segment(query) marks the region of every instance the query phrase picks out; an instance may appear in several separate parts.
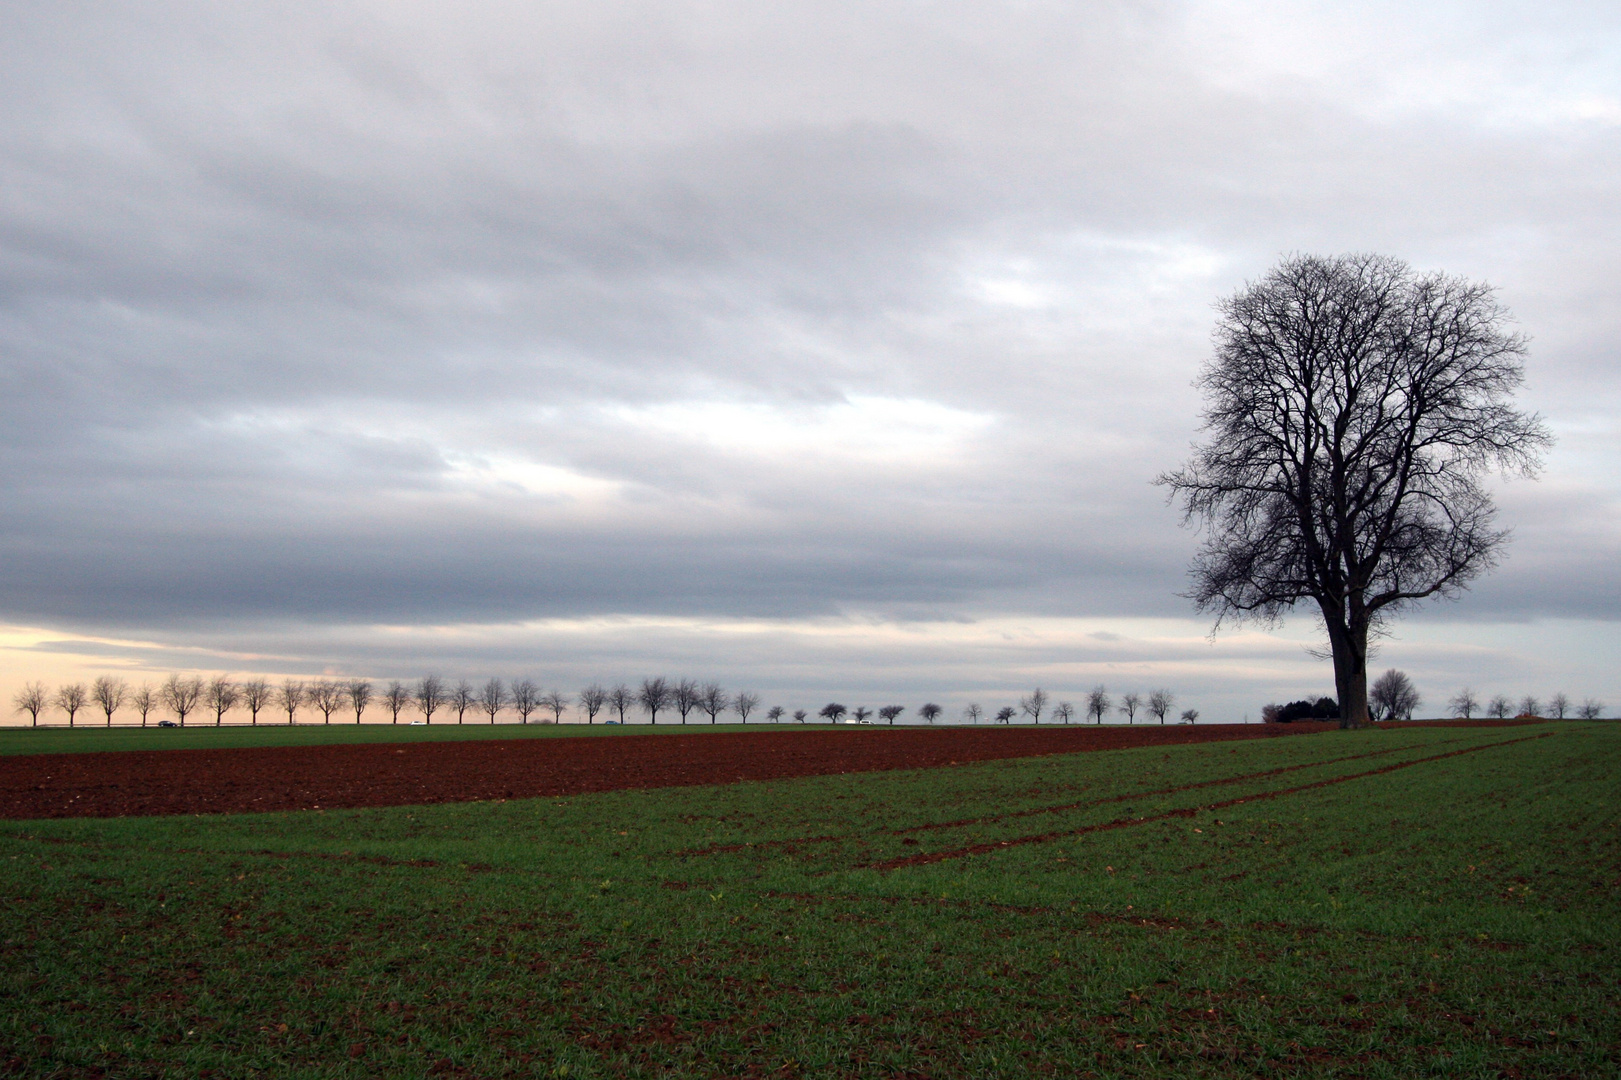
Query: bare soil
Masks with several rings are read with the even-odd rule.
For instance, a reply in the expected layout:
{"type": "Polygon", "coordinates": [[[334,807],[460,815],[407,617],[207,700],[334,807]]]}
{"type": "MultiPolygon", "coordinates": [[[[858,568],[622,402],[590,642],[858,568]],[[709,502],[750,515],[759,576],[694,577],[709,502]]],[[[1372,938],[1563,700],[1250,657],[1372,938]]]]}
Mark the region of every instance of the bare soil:
{"type": "Polygon", "coordinates": [[[1107,727],[1066,726],[1003,728],[887,728],[675,734],[422,743],[42,754],[0,757],[0,818],[112,817],[369,807],[572,795],[613,790],[716,784],[859,772],[947,766],[978,761],[1151,746],[1300,735],[1335,728],[1334,722],[1289,724],[1107,727]]]}

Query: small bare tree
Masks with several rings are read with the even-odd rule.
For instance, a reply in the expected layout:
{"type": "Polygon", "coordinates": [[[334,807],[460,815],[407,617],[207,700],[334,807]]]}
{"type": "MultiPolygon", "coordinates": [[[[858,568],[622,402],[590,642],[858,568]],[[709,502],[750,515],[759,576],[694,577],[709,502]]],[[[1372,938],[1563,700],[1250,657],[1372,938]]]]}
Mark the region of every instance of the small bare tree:
{"type": "Polygon", "coordinates": [[[792,715],[795,721],[801,724],[805,724],[808,715],[806,710],[800,709],[794,711],[792,715]]]}
{"type": "Polygon", "coordinates": [[[519,713],[521,724],[528,725],[530,716],[541,707],[541,695],[539,689],[532,680],[525,678],[512,681],[509,699],[514,709],[519,713]]]}
{"type": "Polygon", "coordinates": [[[1135,713],[1142,704],[1141,696],[1135,692],[1130,692],[1122,696],[1119,711],[1128,716],[1128,724],[1134,724],[1135,713]]]}
{"type": "Polygon", "coordinates": [[[1031,717],[1034,723],[1039,724],[1041,715],[1048,702],[1048,696],[1039,686],[1028,696],[1020,699],[1019,706],[1024,715],[1031,717]]]}
{"type": "Polygon", "coordinates": [[[1184,710],[1181,714],[1181,721],[1188,724],[1195,724],[1200,716],[1199,710],[1192,708],[1184,710]]]}
{"type": "Polygon", "coordinates": [[[779,705],[774,705],[766,713],[767,719],[774,723],[779,723],[785,712],[783,707],[779,705]]]}
{"type": "Polygon", "coordinates": [[[627,684],[617,683],[609,692],[607,705],[615,711],[622,726],[626,722],[626,711],[636,703],[635,694],[627,684]]]}
{"type": "Polygon", "coordinates": [[[277,692],[277,702],[280,708],[286,713],[289,725],[295,725],[297,710],[306,702],[306,691],[305,684],[300,680],[288,678],[283,681],[277,692]]]}
{"type": "Polygon", "coordinates": [[[1101,724],[1104,715],[1108,713],[1112,706],[1112,700],[1103,685],[1098,685],[1088,694],[1088,715],[1095,718],[1097,724],[1101,724]]]}
{"type": "Polygon", "coordinates": [[[206,701],[216,718],[216,726],[221,726],[224,714],[236,706],[240,698],[238,687],[225,675],[215,677],[209,681],[206,691],[206,701]]]}
{"type": "Polygon", "coordinates": [[[373,684],[368,680],[357,678],[350,680],[345,686],[349,707],[354,711],[356,725],[361,724],[363,715],[373,696],[373,684]]]}
{"type": "Polygon", "coordinates": [[[437,676],[429,675],[419,679],[412,694],[417,707],[423,714],[426,723],[431,725],[433,713],[446,703],[444,683],[437,676]]]}
{"type": "Polygon", "coordinates": [[[31,726],[37,727],[39,715],[49,704],[49,694],[44,684],[38,682],[26,683],[12,700],[16,710],[28,713],[31,719],[31,726]]]}
{"type": "Polygon", "coordinates": [[[204,684],[200,678],[181,679],[178,675],[172,674],[159,691],[163,705],[175,714],[180,725],[184,728],[186,716],[196,708],[204,693],[204,684]]]}
{"type": "Polygon", "coordinates": [[[595,716],[605,707],[610,693],[599,684],[593,683],[585,688],[580,692],[579,701],[581,708],[586,712],[588,719],[588,724],[594,724],[595,716]]]}
{"type": "Polygon", "coordinates": [[[1410,718],[1413,712],[1421,702],[1421,697],[1406,674],[1396,669],[1389,669],[1375,681],[1369,691],[1369,705],[1372,719],[1390,721],[1410,718]]]}
{"type": "Polygon", "coordinates": [[[1010,723],[1015,714],[1014,708],[1010,706],[1003,706],[995,715],[996,720],[1005,725],[1010,723]]]}
{"type": "Polygon", "coordinates": [[[717,722],[718,715],[730,707],[730,698],[718,684],[711,682],[703,685],[699,691],[698,698],[698,706],[709,715],[712,724],[717,722]]]}
{"type": "Polygon", "coordinates": [[[1449,701],[1448,707],[1455,715],[1465,719],[1470,719],[1480,704],[1471,688],[1465,687],[1449,701]]]}
{"type": "Polygon", "coordinates": [[[739,715],[741,722],[747,724],[749,714],[759,705],[760,697],[753,693],[741,691],[734,696],[732,703],[732,709],[739,715]]]}
{"type": "Polygon", "coordinates": [[[1596,700],[1588,698],[1579,709],[1577,713],[1578,718],[1586,720],[1596,720],[1601,718],[1605,707],[1596,700]]]}
{"type": "Polygon", "coordinates": [[[100,676],[94,680],[92,688],[92,699],[103,709],[106,719],[106,726],[110,727],[114,713],[125,704],[128,694],[127,684],[121,679],[105,676],[100,676]]]}
{"type": "Polygon", "coordinates": [[[250,726],[256,726],[258,713],[273,704],[273,691],[268,681],[260,676],[242,681],[239,688],[241,703],[250,710],[250,726]]]}
{"type": "Polygon", "coordinates": [[[838,723],[847,712],[847,708],[842,703],[830,702],[819,711],[819,715],[832,723],[838,723]]]}
{"type": "Polygon", "coordinates": [[[494,725],[498,715],[507,702],[507,694],[503,682],[498,678],[492,678],[484,684],[479,696],[479,706],[488,716],[490,725],[494,725]]]}
{"type": "Polygon", "coordinates": [[[852,719],[857,723],[862,724],[866,723],[872,714],[872,711],[861,705],[852,711],[852,719]]]}
{"type": "Polygon", "coordinates": [[[411,694],[408,688],[399,680],[391,680],[383,696],[383,701],[391,716],[391,723],[398,724],[400,715],[411,702],[411,694]]]}
{"type": "Polygon", "coordinates": [[[667,679],[660,677],[643,680],[637,698],[639,705],[649,714],[651,723],[656,725],[657,712],[671,705],[672,690],[667,679]]]}
{"type": "Polygon", "coordinates": [[[1075,712],[1074,706],[1069,701],[1060,701],[1054,709],[1054,714],[1062,724],[1069,725],[1075,712]]]}
{"type": "Polygon", "coordinates": [[[1568,696],[1562,692],[1558,692],[1549,701],[1548,712],[1553,718],[1562,720],[1566,718],[1571,706],[1568,696]]]}
{"type": "Polygon", "coordinates": [[[323,679],[311,683],[308,692],[308,700],[323,715],[323,723],[330,724],[332,713],[345,706],[347,695],[345,685],[331,680],[323,679]]]}
{"type": "Polygon", "coordinates": [[[130,700],[131,707],[137,711],[140,717],[140,724],[143,728],[147,726],[149,714],[158,704],[158,693],[148,684],[144,683],[133,691],[130,700]]]}
{"type": "Polygon", "coordinates": [[[1534,695],[1526,695],[1520,700],[1518,716],[1539,717],[1541,712],[1541,704],[1534,695]]]}
{"type": "Polygon", "coordinates": [[[983,714],[981,707],[978,703],[970,703],[964,710],[964,716],[973,724],[977,725],[983,714]]]}
{"type": "Polygon", "coordinates": [[[449,705],[456,711],[458,724],[463,724],[466,711],[474,707],[478,701],[474,688],[466,678],[458,680],[455,686],[449,693],[449,705]]]}
{"type": "Polygon", "coordinates": [[[930,702],[919,708],[919,714],[932,726],[943,712],[943,708],[936,703],[930,702]]]}
{"type": "Polygon", "coordinates": [[[698,684],[694,680],[682,679],[675,684],[672,691],[672,705],[680,715],[682,724],[688,723],[688,714],[699,706],[701,694],[698,684]]]}
{"type": "Polygon", "coordinates": [[[60,686],[53,697],[53,704],[68,713],[69,727],[75,726],[76,713],[88,703],[89,699],[85,686],[81,683],[71,683],[60,686]]]}
{"type": "Polygon", "coordinates": [[[1149,713],[1157,717],[1160,723],[1164,724],[1167,713],[1173,708],[1175,701],[1174,695],[1167,689],[1159,689],[1150,693],[1147,708],[1149,713]]]}
{"type": "Polygon", "coordinates": [[[541,706],[551,710],[554,715],[553,724],[560,724],[562,716],[572,702],[570,696],[557,690],[551,690],[544,694],[540,700],[541,706]]]}
{"type": "Polygon", "coordinates": [[[890,725],[894,724],[896,718],[905,711],[905,707],[898,705],[890,705],[879,708],[878,715],[890,725]]]}
{"type": "Polygon", "coordinates": [[[1506,696],[1499,694],[1493,696],[1486,708],[1487,716],[1501,720],[1506,718],[1512,713],[1512,704],[1506,696]]]}

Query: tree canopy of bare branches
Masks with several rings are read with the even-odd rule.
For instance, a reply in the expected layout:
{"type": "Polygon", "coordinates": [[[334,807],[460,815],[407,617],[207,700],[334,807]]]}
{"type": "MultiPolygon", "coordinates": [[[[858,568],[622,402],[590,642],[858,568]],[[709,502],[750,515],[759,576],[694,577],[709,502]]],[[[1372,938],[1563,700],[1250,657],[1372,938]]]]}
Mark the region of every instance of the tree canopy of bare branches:
{"type": "Polygon", "coordinates": [[[1369,636],[1384,619],[1427,597],[1454,595],[1494,563],[1507,535],[1493,526],[1494,509],[1481,477],[1495,469],[1533,475],[1551,438],[1539,418],[1515,409],[1510,398],[1523,380],[1525,340],[1505,329],[1509,318],[1489,287],[1441,274],[1418,275],[1400,260],[1372,255],[1293,257],[1221,303],[1214,358],[1200,376],[1207,438],[1184,469],[1158,478],[1207,534],[1191,569],[1193,601],[1218,617],[1273,622],[1302,601],[1314,602],[1324,618],[1344,727],[1359,727],[1368,721],[1367,662],[1369,636]]]}
{"type": "Polygon", "coordinates": [[[759,705],[760,699],[755,693],[739,691],[733,698],[731,707],[739,716],[741,721],[746,724],[750,713],[759,705]]]}
{"type": "Polygon", "coordinates": [[[1069,724],[1075,712],[1073,704],[1068,701],[1061,701],[1054,707],[1054,716],[1058,718],[1059,722],[1065,725],[1069,724]]]}
{"type": "Polygon", "coordinates": [[[345,705],[346,693],[343,685],[328,679],[320,679],[311,683],[307,690],[307,700],[323,715],[323,723],[330,724],[332,713],[345,705]]]}
{"type": "Polygon", "coordinates": [[[541,697],[539,689],[533,681],[527,678],[512,681],[509,697],[510,703],[520,716],[521,723],[527,725],[530,717],[541,705],[541,697]]]}
{"type": "Polygon", "coordinates": [[[448,695],[448,705],[456,711],[458,724],[463,724],[465,720],[465,713],[477,704],[477,695],[472,685],[466,678],[459,679],[448,695]]]}
{"type": "Polygon", "coordinates": [[[1158,719],[1163,726],[1167,714],[1174,705],[1175,697],[1168,689],[1160,689],[1151,692],[1148,699],[1147,710],[1158,719]]]}
{"type": "Polygon", "coordinates": [[[14,695],[13,702],[16,709],[29,714],[32,726],[37,726],[39,714],[49,705],[49,695],[44,684],[37,682],[25,683],[21,690],[14,695]]]}
{"type": "Polygon", "coordinates": [[[942,714],[943,708],[936,703],[929,702],[919,708],[919,713],[925,720],[928,724],[933,725],[938,717],[942,714]]]}
{"type": "Polygon", "coordinates": [[[431,725],[433,713],[446,702],[445,689],[442,680],[432,674],[419,679],[412,694],[418,709],[423,713],[425,722],[431,725]]]}
{"type": "Polygon", "coordinates": [[[373,685],[369,680],[358,678],[350,680],[344,687],[349,706],[354,712],[357,725],[361,723],[363,715],[373,696],[373,685]]]}
{"type": "Polygon", "coordinates": [[[221,675],[210,680],[206,689],[206,702],[213,711],[216,718],[216,726],[221,726],[224,714],[236,706],[240,699],[239,688],[228,677],[221,675]]]}
{"type": "Polygon", "coordinates": [[[554,724],[560,724],[562,715],[568,708],[572,700],[570,696],[558,690],[552,690],[545,693],[540,699],[540,706],[549,709],[553,712],[553,720],[554,724]]]}
{"type": "Polygon", "coordinates": [[[1134,692],[1130,692],[1122,696],[1119,711],[1128,716],[1128,724],[1134,724],[1135,713],[1142,705],[1142,699],[1140,695],[1134,692]]]}
{"type": "Polygon", "coordinates": [[[158,695],[149,684],[143,683],[140,687],[136,688],[131,695],[130,704],[140,716],[140,725],[146,728],[150,711],[158,705],[158,695]]]}
{"type": "Polygon", "coordinates": [[[1028,696],[1020,700],[1019,705],[1024,714],[1031,717],[1034,723],[1039,724],[1041,716],[1048,702],[1048,696],[1039,686],[1028,696]]]}
{"type": "Polygon", "coordinates": [[[701,697],[701,692],[697,682],[689,679],[682,679],[677,681],[672,689],[671,696],[671,703],[681,717],[681,722],[686,725],[690,712],[699,706],[701,697]]]}
{"type": "Polygon", "coordinates": [[[730,707],[730,698],[717,683],[706,683],[699,691],[698,698],[698,704],[701,709],[710,716],[712,724],[716,723],[719,714],[730,707]]]}
{"type": "Polygon", "coordinates": [[[105,714],[106,726],[111,727],[113,714],[124,705],[128,695],[127,684],[121,679],[108,676],[100,676],[94,680],[91,693],[92,698],[105,714]]]}
{"type": "Polygon", "coordinates": [[[503,682],[498,678],[491,678],[484,685],[479,694],[479,708],[486,713],[491,724],[495,724],[498,715],[507,702],[507,693],[503,682]]]}
{"type": "Polygon", "coordinates": [[[295,724],[297,711],[305,702],[307,698],[305,684],[300,680],[288,678],[284,680],[282,684],[277,691],[277,703],[287,714],[289,726],[295,724]]]}
{"type": "Polygon", "coordinates": [[[383,703],[390,713],[391,723],[398,724],[401,712],[410,704],[411,694],[407,687],[401,682],[397,680],[392,680],[383,695],[383,703]]]}
{"type": "Polygon", "coordinates": [[[1112,701],[1104,686],[1098,684],[1088,695],[1088,716],[1093,717],[1098,724],[1102,723],[1103,718],[1110,710],[1112,706],[1112,701]]]}
{"type": "Polygon", "coordinates": [[[1422,699],[1409,677],[1398,669],[1389,669],[1374,682],[1369,692],[1370,713],[1374,719],[1395,720],[1409,720],[1422,699]]]}
{"type": "Polygon", "coordinates": [[[896,718],[905,711],[905,707],[898,705],[890,705],[879,708],[878,715],[890,725],[894,724],[896,718]]]}
{"type": "Polygon", "coordinates": [[[204,684],[200,678],[181,679],[178,675],[171,674],[160,690],[160,695],[163,705],[174,713],[183,728],[187,714],[196,708],[204,691],[204,684]]]}
{"type": "Polygon", "coordinates": [[[250,710],[250,724],[256,727],[258,714],[273,702],[273,691],[268,681],[261,677],[255,677],[244,681],[240,686],[241,702],[250,710]]]}
{"type": "Polygon", "coordinates": [[[1448,702],[1449,709],[1456,715],[1465,719],[1472,718],[1474,711],[1481,706],[1471,688],[1465,687],[1448,702]]]}
{"type": "Polygon", "coordinates": [[[830,702],[819,711],[819,715],[832,723],[838,723],[848,710],[842,703],[830,702]]]}
{"type": "Polygon", "coordinates": [[[627,684],[618,683],[608,692],[607,705],[615,711],[621,724],[625,723],[625,712],[636,703],[635,694],[627,684]]]}
{"type": "Polygon", "coordinates": [[[594,683],[581,690],[579,697],[580,707],[586,711],[588,719],[588,724],[594,724],[595,716],[605,707],[610,693],[599,684],[594,683]]]}
{"type": "Polygon", "coordinates": [[[671,704],[672,691],[667,679],[660,677],[643,680],[637,698],[638,703],[649,714],[651,723],[656,724],[657,712],[671,704]]]}
{"type": "Polygon", "coordinates": [[[85,686],[81,683],[70,683],[60,686],[53,698],[53,704],[67,713],[70,728],[75,725],[76,713],[88,703],[89,699],[85,686]]]}

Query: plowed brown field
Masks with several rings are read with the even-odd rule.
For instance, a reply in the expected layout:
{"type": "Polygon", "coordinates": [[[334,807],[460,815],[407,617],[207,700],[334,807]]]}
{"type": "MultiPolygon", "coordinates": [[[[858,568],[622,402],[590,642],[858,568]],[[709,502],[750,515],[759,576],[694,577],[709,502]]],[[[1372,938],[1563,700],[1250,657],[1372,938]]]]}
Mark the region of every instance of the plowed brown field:
{"type": "Polygon", "coordinates": [[[395,744],[51,754],[0,757],[0,818],[107,817],[381,806],[568,795],[612,790],[712,784],[951,765],[976,761],[1149,746],[1298,735],[1333,728],[1333,722],[1283,725],[1213,725],[1162,727],[898,728],[643,735],[395,744]]]}

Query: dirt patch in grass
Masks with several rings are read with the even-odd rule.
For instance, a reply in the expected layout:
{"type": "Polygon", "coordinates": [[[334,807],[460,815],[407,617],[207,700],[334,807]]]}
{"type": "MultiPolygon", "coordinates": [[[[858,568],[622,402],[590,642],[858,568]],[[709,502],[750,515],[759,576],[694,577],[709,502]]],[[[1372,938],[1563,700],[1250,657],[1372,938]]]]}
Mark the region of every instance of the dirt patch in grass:
{"type": "Polygon", "coordinates": [[[1304,734],[1333,728],[1331,723],[1284,725],[1213,725],[1162,727],[909,728],[626,736],[612,739],[582,738],[26,755],[0,758],[0,818],[113,817],[383,806],[557,796],[616,790],[715,784],[952,765],[1007,758],[1304,734]]]}

